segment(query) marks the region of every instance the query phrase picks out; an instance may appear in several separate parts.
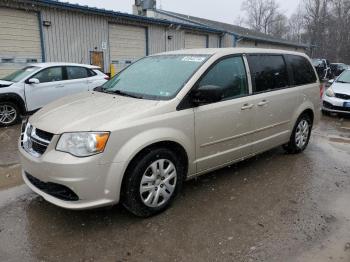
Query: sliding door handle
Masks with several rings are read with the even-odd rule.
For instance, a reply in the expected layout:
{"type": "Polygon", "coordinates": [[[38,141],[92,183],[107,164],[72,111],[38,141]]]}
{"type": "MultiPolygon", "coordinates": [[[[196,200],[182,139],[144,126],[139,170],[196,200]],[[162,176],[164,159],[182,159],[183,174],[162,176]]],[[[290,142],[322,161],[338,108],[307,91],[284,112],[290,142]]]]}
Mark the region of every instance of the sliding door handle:
{"type": "Polygon", "coordinates": [[[269,101],[265,100],[264,100],[260,102],[259,101],[258,106],[264,106],[269,104],[269,101]]]}
{"type": "Polygon", "coordinates": [[[253,108],[254,106],[254,104],[244,104],[241,108],[241,110],[248,110],[253,108]]]}

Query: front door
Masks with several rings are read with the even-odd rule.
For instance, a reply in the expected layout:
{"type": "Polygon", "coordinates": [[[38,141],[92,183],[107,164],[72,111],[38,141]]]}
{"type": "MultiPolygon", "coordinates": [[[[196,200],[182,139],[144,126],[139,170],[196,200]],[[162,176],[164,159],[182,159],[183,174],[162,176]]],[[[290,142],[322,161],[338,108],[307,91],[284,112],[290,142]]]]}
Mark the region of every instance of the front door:
{"type": "Polygon", "coordinates": [[[103,72],[104,70],[104,65],[103,52],[97,51],[91,51],[90,54],[90,61],[91,65],[99,66],[103,72]]]}
{"type": "Polygon", "coordinates": [[[254,109],[249,92],[248,83],[243,58],[240,56],[232,56],[234,57],[225,58],[216,63],[204,76],[195,87],[199,89],[204,86],[213,85],[223,89],[224,93],[222,101],[210,104],[200,106],[194,109],[195,119],[196,153],[197,173],[198,173],[219,167],[249,155],[251,152],[250,140],[252,135],[254,114],[254,109]]]}
{"type": "Polygon", "coordinates": [[[65,82],[63,72],[63,67],[57,66],[59,67],[52,67],[44,69],[39,72],[30,78],[36,78],[41,82],[37,84],[25,84],[25,92],[26,100],[28,111],[32,111],[41,108],[45,105],[63,96],[63,91],[65,87],[65,82]]]}

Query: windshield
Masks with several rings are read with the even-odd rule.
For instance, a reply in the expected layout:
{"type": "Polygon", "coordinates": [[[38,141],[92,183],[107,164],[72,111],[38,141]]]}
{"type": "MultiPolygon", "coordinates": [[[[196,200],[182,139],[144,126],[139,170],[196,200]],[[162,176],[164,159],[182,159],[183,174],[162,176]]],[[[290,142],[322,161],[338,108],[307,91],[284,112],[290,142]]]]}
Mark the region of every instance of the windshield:
{"type": "Polygon", "coordinates": [[[343,83],[350,83],[350,70],[346,71],[344,71],[339,77],[336,82],[343,83]]]}
{"type": "Polygon", "coordinates": [[[183,86],[196,71],[209,57],[205,55],[162,55],[160,56],[146,57],[131,65],[102,86],[102,92],[111,92],[119,94],[127,94],[135,97],[147,99],[168,100],[176,96],[183,86]]]}
{"type": "Polygon", "coordinates": [[[18,82],[22,80],[40,68],[38,67],[33,66],[29,66],[22,69],[16,71],[7,76],[2,78],[1,80],[3,80],[13,82],[18,82]]]}

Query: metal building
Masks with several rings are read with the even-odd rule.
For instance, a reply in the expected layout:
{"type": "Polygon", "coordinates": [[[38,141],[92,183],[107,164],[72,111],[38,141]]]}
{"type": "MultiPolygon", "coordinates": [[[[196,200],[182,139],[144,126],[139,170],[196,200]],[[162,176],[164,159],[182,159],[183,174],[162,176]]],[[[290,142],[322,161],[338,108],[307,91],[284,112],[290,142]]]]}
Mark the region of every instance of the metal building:
{"type": "MultiPolygon", "coordinates": [[[[0,77],[33,62],[70,62],[100,65],[104,72],[110,73],[111,68],[117,72],[137,59],[147,55],[162,52],[187,48],[232,47],[252,40],[248,37],[238,38],[238,34],[230,32],[230,28],[220,27],[213,24],[207,23],[173,13],[162,11],[155,9],[155,0],[136,0],[134,8],[135,15],[67,3],[54,0],[0,0],[0,77]]],[[[279,42],[267,37],[261,42],[272,46],[285,47],[304,50],[300,45],[279,42]]],[[[257,39],[250,43],[256,43],[257,39]]]]}
{"type": "Polygon", "coordinates": [[[100,65],[106,73],[110,71],[110,64],[114,64],[117,71],[139,58],[149,54],[186,48],[209,47],[219,47],[219,39],[223,32],[206,26],[192,25],[160,19],[150,18],[134,15],[51,0],[0,0],[0,76],[4,75],[31,62],[51,61],[60,62],[74,62],[100,65]]]}

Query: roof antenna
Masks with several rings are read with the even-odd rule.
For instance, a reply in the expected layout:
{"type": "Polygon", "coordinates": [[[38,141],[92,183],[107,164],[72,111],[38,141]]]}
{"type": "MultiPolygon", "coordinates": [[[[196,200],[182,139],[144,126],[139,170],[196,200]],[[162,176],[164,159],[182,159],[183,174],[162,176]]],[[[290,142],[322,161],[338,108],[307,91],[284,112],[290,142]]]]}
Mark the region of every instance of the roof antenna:
{"type": "Polygon", "coordinates": [[[162,6],[162,0],[160,0],[160,2],[159,9],[162,10],[163,9],[162,6]]]}

